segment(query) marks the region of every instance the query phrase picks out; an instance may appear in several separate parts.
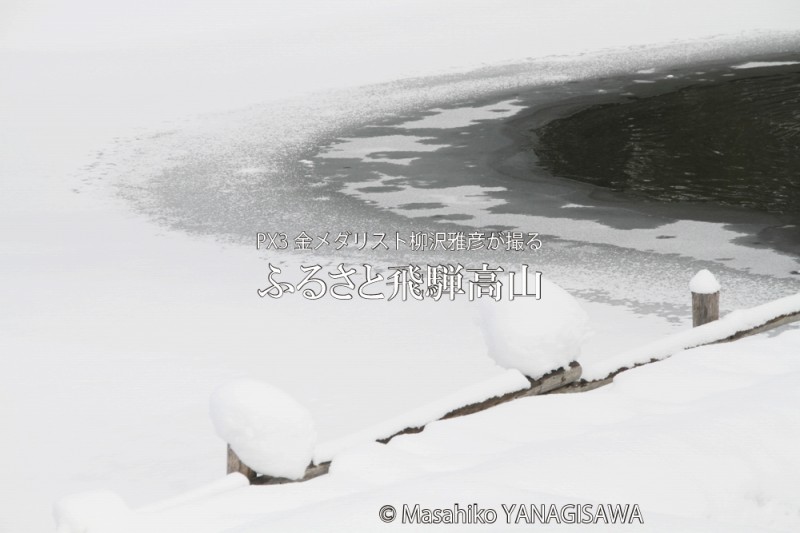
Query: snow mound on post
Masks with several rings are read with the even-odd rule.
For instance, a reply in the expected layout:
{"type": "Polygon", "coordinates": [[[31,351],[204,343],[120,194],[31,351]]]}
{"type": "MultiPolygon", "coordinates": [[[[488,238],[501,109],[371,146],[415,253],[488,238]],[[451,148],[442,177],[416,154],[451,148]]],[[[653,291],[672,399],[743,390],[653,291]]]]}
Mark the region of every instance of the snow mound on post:
{"type": "Polygon", "coordinates": [[[720,291],[720,285],[713,274],[708,269],[703,269],[696,273],[690,282],[690,292],[698,294],[713,294],[720,291]]]}
{"type": "Polygon", "coordinates": [[[316,433],[310,412],[284,392],[264,383],[248,379],[241,379],[223,385],[212,394],[210,404],[210,413],[217,434],[228,443],[243,462],[258,473],[271,476],[298,479],[302,477],[311,461],[316,441],[316,433]]]}
{"type": "Polygon", "coordinates": [[[482,299],[480,308],[482,328],[489,356],[501,366],[516,369],[533,379],[539,378],[553,370],[564,367],[579,357],[582,343],[590,336],[589,318],[576,299],[556,284],[542,279],[541,300],[530,297],[516,298],[512,301],[497,301],[482,299]]]}

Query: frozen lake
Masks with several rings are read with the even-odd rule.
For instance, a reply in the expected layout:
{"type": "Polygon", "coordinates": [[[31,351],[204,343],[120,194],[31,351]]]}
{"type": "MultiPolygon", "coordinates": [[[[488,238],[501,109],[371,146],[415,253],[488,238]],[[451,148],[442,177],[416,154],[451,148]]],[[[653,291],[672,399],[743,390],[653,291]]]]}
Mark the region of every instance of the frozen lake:
{"type": "Polygon", "coordinates": [[[529,264],[580,298],[598,333],[584,351],[584,364],[684,327],[689,313],[687,282],[698,268],[712,268],[724,286],[723,309],[748,306],[797,290],[793,256],[744,242],[758,230],[753,221],[695,220],[659,212],[645,218],[634,209],[613,209],[613,200],[584,185],[533,177],[516,122],[551,101],[593,87],[611,92],[625,75],[651,80],[672,68],[708,60],[734,65],[797,47],[798,14],[791,0],[736,0],[725,18],[714,3],[676,2],[498,2],[491,11],[481,1],[325,2],[314,0],[286,3],[144,1],[124,6],[83,0],[63,6],[13,1],[1,9],[0,68],[12,82],[0,85],[0,151],[3,190],[0,196],[0,355],[0,417],[7,434],[0,442],[1,531],[41,531],[50,528],[52,502],[66,494],[109,487],[134,508],[216,480],[223,471],[225,448],[208,421],[208,396],[220,384],[242,375],[271,382],[289,392],[311,410],[323,440],[346,435],[503,372],[490,360],[470,305],[442,302],[377,304],[289,299],[273,302],[257,298],[269,261],[292,270],[303,262],[387,265],[399,261],[529,264]],[[256,232],[357,232],[468,231],[473,228],[539,232],[544,247],[532,253],[425,255],[347,251],[310,254],[260,252],[255,249],[256,232]]]}

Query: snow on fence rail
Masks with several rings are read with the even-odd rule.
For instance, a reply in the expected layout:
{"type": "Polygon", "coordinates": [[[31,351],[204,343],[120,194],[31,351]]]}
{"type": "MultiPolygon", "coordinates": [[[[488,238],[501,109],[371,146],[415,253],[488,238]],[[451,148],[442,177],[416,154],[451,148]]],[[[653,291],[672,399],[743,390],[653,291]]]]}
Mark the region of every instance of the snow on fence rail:
{"type": "MultiPolygon", "coordinates": [[[[577,361],[572,361],[535,379],[527,376],[515,369],[509,369],[505,374],[455,393],[435,403],[410,412],[342,439],[317,446],[304,472],[297,471],[293,478],[271,475],[265,471],[260,474],[242,461],[232,446],[228,445],[227,473],[242,473],[253,484],[277,484],[305,481],[327,473],[333,457],[340,451],[370,440],[386,443],[398,435],[422,432],[428,423],[476,413],[519,398],[552,393],[583,392],[609,384],[617,374],[634,367],[662,360],[683,350],[704,345],[736,340],[800,320],[800,293],[744,310],[733,311],[720,320],[719,315],[720,287],[713,275],[704,269],[691,280],[690,287],[692,294],[693,328],[625,352],[595,365],[587,373],[577,361]]],[[[274,411],[267,410],[266,419],[276,416],[285,421],[284,417],[274,411]]],[[[248,416],[254,415],[249,408],[244,408],[248,416]]],[[[562,299],[569,307],[573,304],[562,299]]]]}
{"type": "MultiPolygon", "coordinates": [[[[611,382],[614,376],[625,370],[664,359],[684,350],[705,345],[733,341],[770,330],[780,326],[800,320],[800,293],[747,309],[733,311],[721,318],[714,317],[707,321],[711,315],[707,309],[700,309],[700,320],[697,315],[693,316],[694,327],[690,330],[680,332],[622,353],[601,362],[584,371],[583,379],[574,385],[575,388],[594,388],[611,382]]],[[[699,293],[707,304],[718,309],[719,289],[714,292],[699,293]]],[[[697,300],[698,293],[693,292],[693,303],[697,300]]],[[[693,305],[693,312],[699,306],[693,305]]]]}
{"type": "Polygon", "coordinates": [[[548,393],[578,380],[581,375],[581,366],[574,361],[565,367],[553,371],[537,379],[530,378],[513,369],[491,380],[466,388],[439,401],[409,412],[341,439],[319,445],[313,456],[313,461],[307,468],[303,476],[296,479],[279,476],[259,474],[242,461],[229,444],[228,448],[227,474],[237,472],[243,474],[254,484],[280,484],[308,480],[327,473],[333,458],[337,453],[361,443],[373,441],[387,443],[396,436],[422,432],[430,422],[458,417],[482,411],[494,406],[519,398],[548,393]]]}

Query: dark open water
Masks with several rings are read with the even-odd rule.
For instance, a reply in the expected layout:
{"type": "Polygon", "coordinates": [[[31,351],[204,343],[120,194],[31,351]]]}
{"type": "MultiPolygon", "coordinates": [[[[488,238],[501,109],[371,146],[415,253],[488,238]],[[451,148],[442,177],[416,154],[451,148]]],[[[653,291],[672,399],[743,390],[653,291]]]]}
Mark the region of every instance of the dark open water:
{"type": "Polygon", "coordinates": [[[538,141],[535,150],[541,166],[554,175],[583,181],[651,200],[708,202],[800,218],[800,67],[796,71],[769,75],[761,75],[717,83],[692,85],[673,92],[624,102],[593,106],[566,117],[555,120],[536,130],[538,141]]]}

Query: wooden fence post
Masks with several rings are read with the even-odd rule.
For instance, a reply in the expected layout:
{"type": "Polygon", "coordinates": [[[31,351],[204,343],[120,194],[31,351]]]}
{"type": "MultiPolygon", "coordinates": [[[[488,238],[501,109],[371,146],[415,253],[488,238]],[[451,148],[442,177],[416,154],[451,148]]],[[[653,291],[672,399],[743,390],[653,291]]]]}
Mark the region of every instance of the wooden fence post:
{"type": "Polygon", "coordinates": [[[227,473],[230,474],[236,472],[243,474],[248,479],[251,484],[257,478],[257,473],[245,464],[232,449],[229,444],[227,447],[227,473]]]}
{"type": "Polygon", "coordinates": [[[692,279],[690,283],[690,289],[692,293],[692,310],[693,328],[719,319],[720,285],[712,274],[707,270],[700,270],[692,279]]]}

